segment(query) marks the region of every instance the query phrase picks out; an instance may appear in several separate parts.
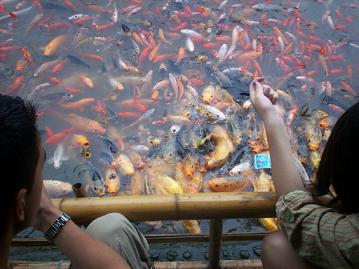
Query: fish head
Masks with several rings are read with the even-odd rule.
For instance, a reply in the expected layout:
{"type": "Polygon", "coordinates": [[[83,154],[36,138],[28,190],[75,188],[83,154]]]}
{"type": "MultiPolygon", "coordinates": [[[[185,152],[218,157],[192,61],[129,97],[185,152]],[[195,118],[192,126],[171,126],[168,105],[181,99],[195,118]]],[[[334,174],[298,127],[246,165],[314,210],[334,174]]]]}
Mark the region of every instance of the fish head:
{"type": "Polygon", "coordinates": [[[107,191],[110,195],[115,195],[119,192],[120,186],[120,181],[119,177],[115,172],[111,172],[111,173],[106,174],[106,180],[105,178],[106,183],[107,191]]]}
{"type": "Polygon", "coordinates": [[[98,196],[101,197],[105,195],[106,193],[106,188],[104,184],[102,182],[98,181],[93,181],[93,189],[98,196]]]}
{"type": "Polygon", "coordinates": [[[55,169],[59,169],[62,163],[62,159],[55,159],[54,158],[53,163],[55,169]]]}

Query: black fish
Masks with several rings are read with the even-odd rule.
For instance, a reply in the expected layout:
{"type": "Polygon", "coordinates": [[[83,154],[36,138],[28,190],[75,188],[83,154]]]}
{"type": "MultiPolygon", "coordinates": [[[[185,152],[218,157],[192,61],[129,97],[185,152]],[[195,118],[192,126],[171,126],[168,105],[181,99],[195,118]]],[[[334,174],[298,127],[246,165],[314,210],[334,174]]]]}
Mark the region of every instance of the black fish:
{"type": "Polygon", "coordinates": [[[90,68],[90,65],[89,65],[83,61],[79,58],[75,56],[69,54],[68,56],[67,54],[67,58],[73,63],[84,67],[90,68]]]}

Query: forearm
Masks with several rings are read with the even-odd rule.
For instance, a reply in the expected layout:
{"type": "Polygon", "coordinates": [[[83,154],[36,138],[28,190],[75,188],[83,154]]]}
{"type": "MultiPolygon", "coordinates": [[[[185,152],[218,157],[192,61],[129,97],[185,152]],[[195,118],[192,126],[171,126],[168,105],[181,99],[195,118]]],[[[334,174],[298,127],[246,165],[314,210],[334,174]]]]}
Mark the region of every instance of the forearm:
{"type": "MultiPolygon", "coordinates": [[[[130,268],[123,258],[111,248],[102,242],[96,240],[89,235],[70,220],[62,229],[59,234],[55,238],[54,243],[71,261],[75,268],[81,269],[82,268],[90,269],[105,268],[128,269],[130,268]]],[[[43,227],[50,226],[59,215],[60,211],[54,209],[47,213],[44,219],[45,225],[43,227]]]]}
{"type": "Polygon", "coordinates": [[[272,176],[276,190],[277,195],[280,196],[295,190],[304,190],[304,188],[296,163],[292,153],[289,136],[282,118],[274,111],[266,113],[263,117],[270,150],[270,152],[272,167],[272,176]]]}

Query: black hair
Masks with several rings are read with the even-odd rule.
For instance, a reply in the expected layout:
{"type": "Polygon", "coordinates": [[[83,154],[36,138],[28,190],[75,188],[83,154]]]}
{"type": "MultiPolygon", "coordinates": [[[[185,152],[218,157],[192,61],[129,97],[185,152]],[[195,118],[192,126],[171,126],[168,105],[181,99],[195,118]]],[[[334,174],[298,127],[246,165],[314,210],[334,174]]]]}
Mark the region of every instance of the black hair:
{"type": "Polygon", "coordinates": [[[315,196],[328,194],[331,186],[333,187],[340,205],[340,211],[347,214],[359,212],[359,176],[358,172],[359,162],[359,102],[358,102],[341,115],[334,126],[323,153],[317,173],[317,183],[315,184],[313,193],[315,196]]]}
{"type": "Polygon", "coordinates": [[[10,215],[14,213],[15,209],[16,194],[22,188],[26,188],[30,193],[34,182],[35,171],[39,157],[39,138],[36,123],[36,107],[32,104],[23,100],[19,97],[13,97],[0,94],[0,175],[1,179],[0,196],[0,216],[1,222],[8,220],[10,215]]]}

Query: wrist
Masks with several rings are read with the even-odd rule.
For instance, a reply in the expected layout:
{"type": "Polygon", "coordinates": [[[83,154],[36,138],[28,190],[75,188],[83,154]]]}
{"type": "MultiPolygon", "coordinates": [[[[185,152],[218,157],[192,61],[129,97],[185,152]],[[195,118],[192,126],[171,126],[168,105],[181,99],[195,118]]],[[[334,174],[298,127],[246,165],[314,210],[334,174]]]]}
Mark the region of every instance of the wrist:
{"type": "Polygon", "coordinates": [[[58,209],[56,207],[52,207],[54,208],[42,209],[39,215],[40,219],[39,218],[40,226],[40,228],[39,226],[41,232],[45,233],[55,221],[61,214],[62,212],[58,209]]]}

